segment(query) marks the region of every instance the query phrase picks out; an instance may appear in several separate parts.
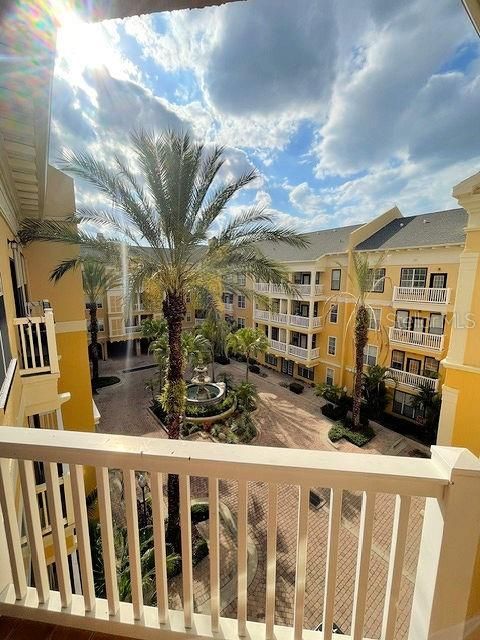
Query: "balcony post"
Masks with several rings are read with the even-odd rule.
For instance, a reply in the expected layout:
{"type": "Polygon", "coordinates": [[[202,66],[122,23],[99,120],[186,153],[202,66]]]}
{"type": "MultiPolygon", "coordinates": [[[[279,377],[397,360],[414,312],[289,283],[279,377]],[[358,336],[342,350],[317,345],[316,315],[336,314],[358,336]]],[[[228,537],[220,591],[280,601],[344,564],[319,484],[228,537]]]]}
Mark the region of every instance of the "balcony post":
{"type": "Polygon", "coordinates": [[[45,316],[45,324],[48,348],[50,368],[51,373],[59,373],[59,367],[57,347],[55,331],[55,326],[53,312],[52,308],[46,308],[44,312],[45,316]]]}
{"type": "Polygon", "coordinates": [[[474,628],[475,620],[467,621],[467,610],[480,530],[480,461],[467,449],[433,446],[432,451],[432,461],[446,476],[450,481],[441,499],[427,498],[424,519],[408,640],[463,640],[474,628]]]}

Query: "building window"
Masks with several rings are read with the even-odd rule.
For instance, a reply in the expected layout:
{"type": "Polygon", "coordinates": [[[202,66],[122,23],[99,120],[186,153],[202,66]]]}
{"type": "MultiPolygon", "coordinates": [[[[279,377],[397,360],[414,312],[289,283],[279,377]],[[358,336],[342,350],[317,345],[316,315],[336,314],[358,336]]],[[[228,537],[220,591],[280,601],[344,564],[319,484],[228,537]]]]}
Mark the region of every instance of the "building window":
{"type": "Polygon", "coordinates": [[[238,295],[238,308],[246,309],[246,299],[245,295],[238,295]]]}
{"type": "Polygon", "coordinates": [[[108,298],[108,308],[110,313],[122,313],[123,311],[123,299],[121,295],[110,295],[108,298]]]}
{"type": "Polygon", "coordinates": [[[409,312],[405,310],[396,310],[395,326],[396,328],[408,330],[410,327],[410,319],[409,312]]]}
{"type": "Polygon", "coordinates": [[[192,319],[191,314],[186,314],[186,322],[191,322],[192,319]]]}
{"type": "Polygon", "coordinates": [[[326,372],[325,383],[328,385],[333,385],[334,383],[334,369],[330,368],[326,368],[326,372]]]}
{"type": "Polygon", "coordinates": [[[368,308],[369,320],[369,330],[379,331],[381,327],[381,308],[368,308]]]}
{"type": "Polygon", "coordinates": [[[311,273],[309,272],[296,272],[298,273],[294,273],[293,280],[294,284],[301,285],[307,285],[311,284],[311,273]]]}
{"type": "Polygon", "coordinates": [[[237,319],[237,327],[240,328],[244,328],[245,326],[245,318],[240,317],[238,318],[237,319]]]}
{"type": "Polygon", "coordinates": [[[378,292],[383,293],[384,291],[385,276],[386,272],[385,268],[379,268],[375,269],[369,269],[368,274],[368,281],[367,290],[373,292],[378,292]]]}
{"type": "Polygon", "coordinates": [[[10,364],[11,359],[11,355],[8,331],[6,312],[4,301],[3,286],[0,274],[0,390],[5,379],[7,370],[10,364]]]}
{"type": "Polygon", "coordinates": [[[241,274],[237,275],[237,283],[241,286],[245,286],[246,284],[246,276],[241,274]]]}
{"type": "Polygon", "coordinates": [[[439,369],[439,361],[432,357],[426,356],[424,362],[423,375],[427,377],[437,377],[439,369]]]}
{"type": "Polygon", "coordinates": [[[332,269],[331,274],[331,290],[337,291],[340,290],[341,282],[341,269],[332,269]]]}
{"type": "MultiPolygon", "coordinates": [[[[103,301],[97,301],[96,303],[97,309],[103,309],[103,301]]],[[[86,301],[88,302],[85,302],[85,309],[88,310],[90,309],[90,302],[86,301]]]]}
{"type": "Polygon", "coordinates": [[[314,379],[314,369],[313,367],[311,368],[300,365],[299,364],[297,368],[298,372],[298,375],[302,377],[311,381],[315,380],[314,379]]]}
{"type": "MultiPolygon", "coordinates": [[[[97,319],[97,331],[100,332],[104,332],[105,328],[104,321],[103,319],[97,319]]],[[[91,331],[91,322],[89,322],[88,321],[87,326],[88,331],[91,331]]]]}
{"type": "Polygon", "coordinates": [[[334,337],[330,336],[329,338],[328,336],[328,348],[327,350],[329,355],[335,356],[336,354],[336,337],[334,337]]]}
{"type": "Polygon", "coordinates": [[[330,323],[336,324],[338,321],[338,304],[332,304],[330,310],[329,319],[330,323]]]}
{"type": "Polygon", "coordinates": [[[427,268],[402,268],[401,271],[400,286],[403,287],[423,288],[426,286],[427,274],[427,268]]]}
{"type": "Polygon", "coordinates": [[[365,365],[369,366],[373,366],[377,364],[378,347],[373,345],[366,345],[364,352],[364,356],[363,360],[365,365]]]}
{"type": "Polygon", "coordinates": [[[392,369],[403,370],[404,368],[405,357],[405,353],[402,351],[397,350],[393,350],[392,352],[391,367],[392,369]]]}
{"type": "Polygon", "coordinates": [[[275,367],[277,366],[277,361],[278,363],[277,357],[272,354],[267,353],[266,355],[265,353],[265,363],[275,367]]]}
{"type": "Polygon", "coordinates": [[[444,331],[444,316],[439,313],[430,313],[429,329],[429,333],[439,335],[443,335],[444,331]]]}
{"type": "Polygon", "coordinates": [[[396,390],[394,394],[393,404],[392,408],[393,412],[403,416],[411,419],[415,419],[421,412],[413,406],[415,396],[411,394],[402,391],[396,390]]]}

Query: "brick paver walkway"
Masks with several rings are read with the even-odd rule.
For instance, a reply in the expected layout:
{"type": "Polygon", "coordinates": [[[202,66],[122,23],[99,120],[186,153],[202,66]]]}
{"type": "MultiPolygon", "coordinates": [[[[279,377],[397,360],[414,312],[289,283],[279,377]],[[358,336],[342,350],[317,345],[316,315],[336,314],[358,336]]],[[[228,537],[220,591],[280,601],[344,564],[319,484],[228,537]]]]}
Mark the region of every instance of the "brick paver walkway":
{"type": "MultiPolygon", "coordinates": [[[[251,376],[260,393],[259,406],[254,416],[260,432],[254,445],[273,446],[306,449],[360,451],[355,446],[342,442],[334,447],[326,437],[332,423],[320,413],[321,402],[309,388],[299,397],[281,386],[282,377],[270,371],[267,377],[251,376]]],[[[152,376],[153,369],[120,375],[123,384],[101,390],[96,402],[102,414],[99,430],[113,433],[146,434],[164,437],[155,420],[145,408],[149,395],[144,388],[145,380],[152,376]]],[[[291,625],[293,620],[298,489],[292,486],[280,486],[279,492],[277,555],[276,623],[291,625]]],[[[388,566],[394,503],[394,496],[377,495],[372,549],[370,565],[365,632],[366,637],[378,638],[380,634],[388,566]]],[[[361,494],[345,491],[343,499],[335,609],[335,620],[345,634],[350,632],[361,503],[361,494]]],[[[321,622],[322,616],[328,522],[329,491],[322,487],[313,488],[326,502],[318,509],[311,508],[309,514],[309,540],[307,566],[305,628],[313,628],[321,622]]],[[[248,617],[252,620],[263,620],[265,612],[267,488],[263,483],[251,482],[249,486],[249,534],[258,545],[258,568],[248,590],[248,617]]],[[[423,499],[413,499],[411,508],[409,532],[399,608],[397,640],[406,639],[423,513],[423,499]]],[[[374,454],[407,452],[424,447],[377,425],[377,436],[362,452],[374,454]]],[[[195,570],[195,604],[204,610],[209,583],[207,558],[195,570]]],[[[235,515],[237,508],[237,492],[235,482],[221,481],[220,497],[235,515]]],[[[202,497],[208,496],[205,479],[195,478],[192,482],[192,496],[202,497]]],[[[226,367],[217,367],[237,380],[244,376],[244,365],[233,363],[226,367]]],[[[225,554],[222,571],[225,580],[232,577],[235,561],[234,554],[225,554]]],[[[223,615],[235,617],[236,613],[235,600],[224,608],[223,615]]],[[[119,362],[108,362],[103,368],[111,373],[119,369],[119,362]]],[[[181,598],[173,597],[171,605],[180,606],[181,598]]],[[[138,359],[137,366],[144,362],[138,359]]]]}

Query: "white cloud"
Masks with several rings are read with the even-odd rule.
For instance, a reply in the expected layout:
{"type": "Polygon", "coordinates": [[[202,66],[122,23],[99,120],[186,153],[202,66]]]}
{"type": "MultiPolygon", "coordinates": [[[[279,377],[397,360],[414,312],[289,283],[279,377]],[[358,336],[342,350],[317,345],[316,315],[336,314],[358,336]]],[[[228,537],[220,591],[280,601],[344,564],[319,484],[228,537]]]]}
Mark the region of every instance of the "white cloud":
{"type": "Polygon", "coordinates": [[[323,214],[326,221],[327,217],[324,210],[324,201],[321,195],[317,194],[308,184],[307,182],[303,182],[290,189],[289,194],[289,200],[292,205],[305,216],[310,216],[314,215],[319,218],[319,214],[323,214]]]}

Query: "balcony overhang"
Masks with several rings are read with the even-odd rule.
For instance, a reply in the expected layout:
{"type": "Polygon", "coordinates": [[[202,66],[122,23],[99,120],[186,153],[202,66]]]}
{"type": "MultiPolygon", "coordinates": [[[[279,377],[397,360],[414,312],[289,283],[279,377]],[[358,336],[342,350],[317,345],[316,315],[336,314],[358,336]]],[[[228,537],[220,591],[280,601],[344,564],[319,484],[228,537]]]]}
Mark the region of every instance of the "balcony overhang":
{"type": "Polygon", "coordinates": [[[480,36],[480,0],[462,0],[465,9],[478,35],[480,36]]]}
{"type": "Polygon", "coordinates": [[[246,0],[142,0],[132,3],[131,0],[101,0],[91,4],[77,0],[75,3],[77,11],[89,22],[95,22],[110,19],[131,17],[129,16],[138,15],[169,11],[189,9],[198,9],[210,6],[215,6],[246,0]]]}

